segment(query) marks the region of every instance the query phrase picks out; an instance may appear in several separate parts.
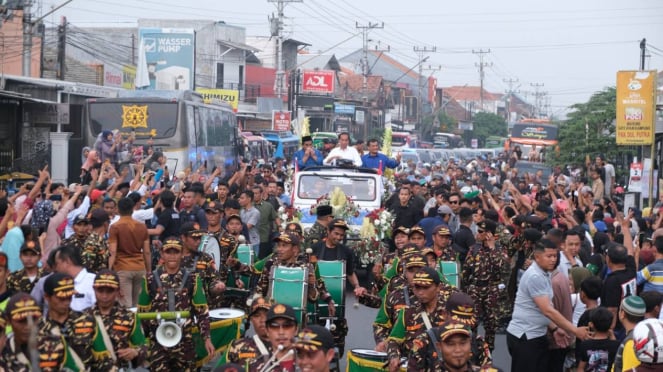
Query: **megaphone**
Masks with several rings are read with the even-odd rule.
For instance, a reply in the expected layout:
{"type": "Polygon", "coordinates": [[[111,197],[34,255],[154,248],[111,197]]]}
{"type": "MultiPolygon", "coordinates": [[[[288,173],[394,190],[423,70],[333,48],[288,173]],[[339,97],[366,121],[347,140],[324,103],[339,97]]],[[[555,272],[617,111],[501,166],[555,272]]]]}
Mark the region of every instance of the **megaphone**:
{"type": "Polygon", "coordinates": [[[176,346],[181,340],[182,336],[182,332],[181,328],[177,323],[169,321],[163,321],[158,327],[156,331],[156,339],[159,344],[164,347],[168,348],[176,346]]]}

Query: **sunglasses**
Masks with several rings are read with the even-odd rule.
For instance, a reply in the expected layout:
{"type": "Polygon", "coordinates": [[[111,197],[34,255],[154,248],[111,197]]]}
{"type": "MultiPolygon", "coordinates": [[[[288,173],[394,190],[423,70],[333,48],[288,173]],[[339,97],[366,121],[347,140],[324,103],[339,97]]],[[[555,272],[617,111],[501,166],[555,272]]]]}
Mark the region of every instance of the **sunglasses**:
{"type": "Polygon", "coordinates": [[[290,330],[294,329],[296,327],[296,323],[292,322],[286,322],[282,323],[276,322],[271,322],[267,324],[267,327],[271,329],[278,330],[276,329],[290,330]]]}
{"type": "Polygon", "coordinates": [[[432,287],[432,285],[422,285],[416,284],[415,283],[414,288],[419,289],[426,290],[432,287]]]}
{"type": "Polygon", "coordinates": [[[189,239],[190,238],[194,240],[201,240],[202,237],[200,236],[193,236],[189,235],[189,239]]]}
{"type": "Polygon", "coordinates": [[[459,204],[459,201],[449,201],[450,204],[459,204]]]}

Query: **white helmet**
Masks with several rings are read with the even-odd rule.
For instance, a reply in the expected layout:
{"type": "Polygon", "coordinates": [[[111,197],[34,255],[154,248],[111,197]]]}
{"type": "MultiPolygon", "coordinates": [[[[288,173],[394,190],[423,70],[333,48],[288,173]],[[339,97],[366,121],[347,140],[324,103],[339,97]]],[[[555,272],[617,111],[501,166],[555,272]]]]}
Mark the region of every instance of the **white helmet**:
{"type": "Polygon", "coordinates": [[[647,319],[637,324],[633,332],[633,336],[635,353],[639,361],[643,363],[658,364],[663,363],[663,321],[656,319],[647,319]]]}

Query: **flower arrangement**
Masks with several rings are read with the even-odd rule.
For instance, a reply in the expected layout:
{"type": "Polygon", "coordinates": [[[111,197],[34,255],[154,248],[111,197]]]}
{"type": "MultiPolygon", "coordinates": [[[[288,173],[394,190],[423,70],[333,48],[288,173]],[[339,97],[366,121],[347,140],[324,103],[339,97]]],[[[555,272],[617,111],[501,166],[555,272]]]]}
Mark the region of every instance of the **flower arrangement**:
{"type": "Polygon", "coordinates": [[[395,219],[395,216],[385,208],[381,208],[371,211],[366,217],[371,225],[374,226],[374,234],[377,240],[382,240],[386,238],[390,238],[392,233],[393,223],[395,219]]]}
{"type": "Polygon", "coordinates": [[[302,217],[302,213],[300,209],[291,207],[281,206],[277,212],[279,218],[281,222],[281,227],[284,231],[288,223],[293,222],[299,222],[302,217]]]}
{"type": "Polygon", "coordinates": [[[373,219],[367,216],[363,220],[362,226],[359,233],[360,238],[354,247],[357,256],[362,264],[366,265],[381,261],[383,255],[387,250],[388,248],[384,242],[379,238],[380,234],[378,226],[381,224],[377,211],[370,212],[374,214],[373,219]],[[379,221],[377,226],[374,221],[379,221]]]}
{"type": "Polygon", "coordinates": [[[344,193],[339,187],[335,187],[331,194],[326,194],[318,198],[314,204],[311,207],[310,211],[311,215],[315,215],[318,207],[324,205],[332,206],[334,218],[348,219],[352,217],[358,217],[360,213],[359,207],[353,202],[351,198],[344,193]]]}

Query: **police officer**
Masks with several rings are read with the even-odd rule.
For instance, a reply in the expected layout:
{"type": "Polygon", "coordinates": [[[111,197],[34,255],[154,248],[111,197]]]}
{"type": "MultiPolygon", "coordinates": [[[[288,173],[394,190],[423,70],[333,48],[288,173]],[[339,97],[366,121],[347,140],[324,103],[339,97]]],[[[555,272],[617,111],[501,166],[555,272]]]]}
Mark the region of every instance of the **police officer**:
{"type": "Polygon", "coordinates": [[[93,316],[70,309],[74,289],[74,280],[69,274],[55,273],[45,279],[44,288],[44,297],[48,305],[48,313],[40,322],[40,333],[64,337],[70,348],[70,353],[75,355],[87,368],[104,371],[110,369],[112,361],[110,353],[103,344],[101,334],[93,316]]]}
{"type": "Polygon", "coordinates": [[[272,349],[267,330],[266,319],[267,321],[267,314],[271,307],[272,303],[264,297],[257,295],[251,301],[249,317],[250,323],[254,330],[254,336],[241,338],[231,342],[224,355],[219,361],[219,365],[226,363],[236,363],[240,365],[251,365],[259,362],[258,359],[270,355],[272,349]]]}
{"type": "Polygon", "coordinates": [[[10,293],[16,293],[21,292],[30,293],[39,279],[45,275],[44,270],[37,266],[41,257],[41,249],[37,243],[32,240],[27,240],[22,246],[20,252],[20,258],[23,265],[23,268],[12,273],[7,280],[7,288],[10,293]]]}
{"type": "Polygon", "coordinates": [[[202,282],[197,273],[188,271],[182,266],[183,252],[183,244],[179,239],[172,237],[165,240],[161,249],[163,265],[151,272],[147,273],[142,286],[142,291],[139,297],[139,312],[165,312],[190,311],[190,316],[182,320],[182,339],[176,346],[167,348],[159,344],[156,338],[156,331],[159,324],[155,321],[144,321],[146,334],[150,340],[148,356],[151,371],[191,371],[195,369],[196,356],[194,343],[192,335],[194,325],[197,325],[208,355],[214,355],[215,349],[210,338],[210,326],[207,302],[202,282]]]}
{"type": "MultiPolygon", "coordinates": [[[[85,367],[82,363],[77,365],[68,354],[68,346],[63,336],[46,333],[39,333],[34,330],[40,320],[42,313],[36,301],[27,293],[19,292],[11,297],[4,312],[5,319],[13,330],[3,347],[1,361],[7,371],[28,372],[39,369],[44,372],[56,372],[67,368],[73,371],[82,371],[85,367]]],[[[5,331],[3,326],[2,333],[5,331]]]]}
{"type": "Polygon", "coordinates": [[[407,355],[412,348],[413,342],[416,337],[427,329],[444,324],[446,314],[445,305],[446,300],[440,292],[440,277],[436,270],[424,266],[413,278],[414,293],[418,301],[412,306],[399,310],[398,318],[387,340],[387,350],[389,361],[389,371],[394,372],[399,370],[401,356],[407,355]]]}
{"type": "Polygon", "coordinates": [[[333,219],[333,210],[331,206],[327,205],[321,205],[316,208],[316,220],[309,230],[305,235],[304,244],[304,248],[309,248],[326,238],[328,230],[328,226],[329,222],[333,219]]]}
{"type": "Polygon", "coordinates": [[[499,302],[500,290],[499,285],[505,286],[501,281],[501,271],[504,266],[509,264],[505,253],[496,244],[495,234],[497,225],[493,220],[484,220],[477,225],[477,242],[468,253],[462,274],[463,286],[474,300],[479,318],[483,319],[486,340],[492,351],[494,347],[495,335],[499,320],[499,302]]]}
{"type": "Polygon", "coordinates": [[[147,355],[147,348],[145,344],[145,339],[140,322],[136,317],[135,313],[122,306],[118,301],[120,284],[118,274],[108,269],[103,269],[96,274],[93,286],[97,300],[95,305],[85,310],[85,313],[93,317],[99,327],[100,332],[105,333],[103,339],[107,350],[111,351],[111,357],[114,367],[128,369],[142,365],[147,355]]]}

